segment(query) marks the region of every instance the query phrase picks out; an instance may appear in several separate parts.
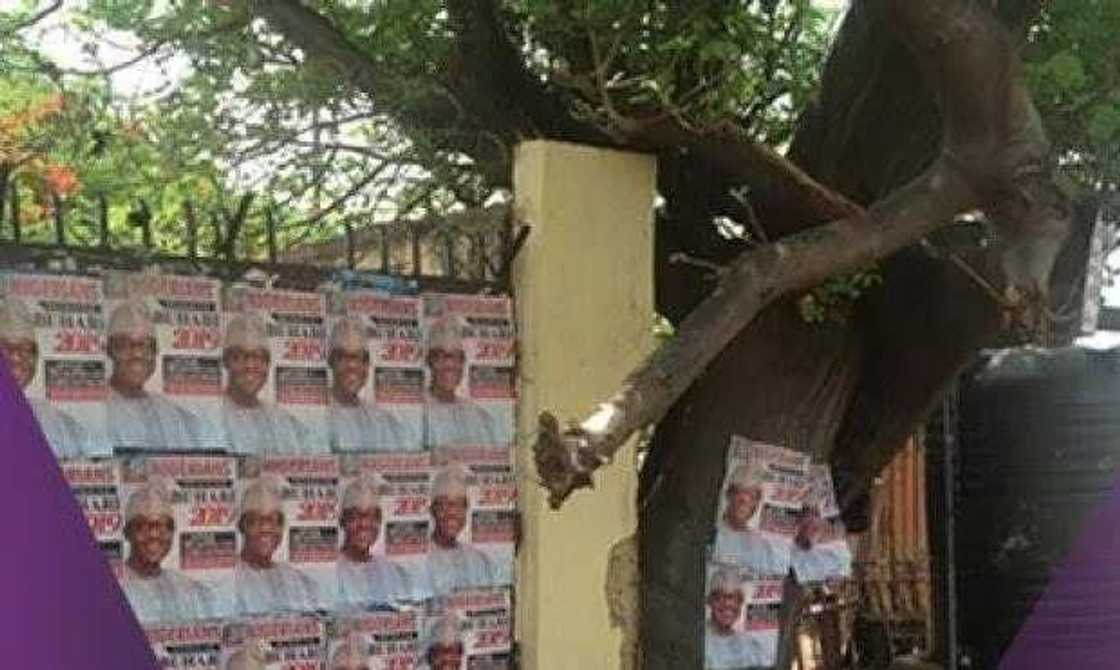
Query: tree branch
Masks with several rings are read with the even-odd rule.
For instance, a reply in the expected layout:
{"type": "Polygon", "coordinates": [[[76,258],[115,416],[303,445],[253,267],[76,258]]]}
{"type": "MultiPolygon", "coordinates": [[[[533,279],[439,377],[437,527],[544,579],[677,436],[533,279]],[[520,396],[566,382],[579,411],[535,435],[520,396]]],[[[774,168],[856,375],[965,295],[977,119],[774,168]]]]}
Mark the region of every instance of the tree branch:
{"type": "Polygon", "coordinates": [[[550,493],[550,504],[556,509],[576,488],[591,487],[590,473],[608,462],[634,431],[658,420],[734,337],[765,307],[783,295],[813,287],[834,274],[852,270],[895,252],[931,230],[952,221],[954,214],[977,206],[981,201],[968,176],[951,159],[942,158],[915,181],[872,206],[866,213],[813,228],[742,254],[728,269],[715,291],[683,321],[675,337],[647,358],[624,382],[620,391],[585,421],[562,430],[556,418],[543,413],[535,453],[539,476],[550,493]]]}

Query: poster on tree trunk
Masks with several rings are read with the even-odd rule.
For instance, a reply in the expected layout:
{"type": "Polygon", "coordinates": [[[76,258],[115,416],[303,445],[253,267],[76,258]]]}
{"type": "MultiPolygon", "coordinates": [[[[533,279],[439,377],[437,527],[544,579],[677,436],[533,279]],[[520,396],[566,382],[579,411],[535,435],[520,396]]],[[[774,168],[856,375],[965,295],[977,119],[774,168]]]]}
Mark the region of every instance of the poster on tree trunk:
{"type": "Polygon", "coordinates": [[[220,424],[221,372],[221,283],[215,279],[147,273],[111,272],[106,276],[105,285],[108,324],[106,347],[112,366],[108,404],[110,438],[115,450],[137,452],[195,450],[217,451],[225,447],[220,424]]]}
{"type": "Polygon", "coordinates": [[[329,452],[327,421],[329,390],[326,348],[326,294],[320,293],[260,288],[244,285],[231,287],[225,296],[223,362],[225,381],[222,406],[223,423],[228,449],[236,454],[297,453],[329,452]]]}
{"type": "Polygon", "coordinates": [[[25,396],[54,454],[59,458],[108,455],[111,447],[106,433],[107,362],[103,350],[104,321],[101,280],[82,276],[43,274],[0,273],[0,363],[5,363],[25,396]]]}
{"type": "MultiPolygon", "coordinates": [[[[709,563],[707,567],[707,587],[705,595],[705,656],[704,667],[708,670],[722,670],[752,668],[772,665],[773,651],[768,648],[769,641],[751,628],[751,603],[755,603],[754,624],[758,624],[760,615],[765,611],[759,606],[757,586],[760,582],[752,582],[748,571],[738,566],[714,563],[709,563]]],[[[778,598],[780,603],[780,580],[774,580],[779,586],[778,598]]]]}
{"type": "Polygon", "coordinates": [[[341,304],[333,305],[328,355],[331,377],[329,424],[331,449],[337,452],[373,451],[383,452],[423,450],[424,391],[423,350],[420,328],[420,299],[413,296],[391,296],[369,291],[345,292],[333,301],[341,304]]]}
{"type": "Polygon", "coordinates": [[[810,468],[802,516],[798,524],[791,555],[791,562],[796,577],[801,583],[818,582],[849,578],[851,574],[852,555],[836,500],[832,477],[828,465],[813,464],[810,468]]]}
{"type": "Polygon", "coordinates": [[[783,577],[789,572],[791,547],[801,513],[810,458],[806,455],[784,448],[733,436],[727,453],[727,473],[721,489],[712,559],[717,562],[738,565],[747,569],[756,577],[783,577]]]}

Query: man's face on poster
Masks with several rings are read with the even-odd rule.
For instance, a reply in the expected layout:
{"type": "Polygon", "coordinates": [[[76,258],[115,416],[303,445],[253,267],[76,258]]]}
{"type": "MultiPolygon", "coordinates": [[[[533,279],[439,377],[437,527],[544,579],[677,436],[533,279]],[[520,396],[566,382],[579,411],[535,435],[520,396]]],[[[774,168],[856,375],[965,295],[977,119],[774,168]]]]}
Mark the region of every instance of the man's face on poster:
{"type": "Polygon", "coordinates": [[[234,346],[225,348],[223,359],[229,375],[229,385],[241,395],[255,397],[263,387],[268,378],[271,357],[268,349],[262,347],[252,348],[234,346]]]}
{"type": "Polygon", "coordinates": [[[0,354],[6,362],[13,376],[21,389],[27,387],[35,377],[38,363],[38,346],[34,340],[24,339],[10,339],[0,338],[0,354]]]}
{"type": "Polygon", "coordinates": [[[429,350],[428,363],[432,377],[431,383],[433,390],[446,395],[453,395],[463,379],[465,363],[465,352],[460,349],[449,350],[438,348],[429,350]]]}
{"type": "Polygon", "coordinates": [[[438,496],[432,502],[431,511],[435,524],[435,536],[450,541],[455,540],[465,527],[468,508],[468,502],[465,496],[454,497],[438,496]]]}
{"type": "Polygon", "coordinates": [[[810,549],[821,541],[825,534],[828,528],[828,522],[824,520],[816,510],[811,508],[806,510],[798,521],[797,532],[795,538],[795,542],[799,548],[806,550],[810,549]]]}
{"type": "Polygon", "coordinates": [[[370,369],[370,357],[368,349],[355,349],[336,346],[331,352],[329,360],[336,389],[344,395],[349,396],[357,396],[368,380],[370,369]]]}
{"type": "Polygon", "coordinates": [[[379,535],[382,518],[381,509],[377,507],[369,508],[352,507],[343,510],[341,522],[345,535],[344,542],[347,549],[354,553],[365,554],[375,545],[379,535]]]}
{"type": "Polygon", "coordinates": [[[132,390],[140,391],[154,373],[158,351],[156,339],[149,335],[138,336],[125,333],[111,335],[108,342],[108,354],[113,363],[113,380],[115,385],[132,390]]]}
{"type": "Polygon", "coordinates": [[[728,591],[720,589],[709,594],[708,601],[711,621],[718,630],[725,633],[730,633],[735,622],[739,617],[744,601],[744,596],[741,590],[728,591]]]}
{"type": "Polygon", "coordinates": [[[171,549],[174,532],[174,520],[168,516],[156,516],[140,514],[129,521],[125,530],[125,535],[129,542],[131,550],[131,558],[145,565],[152,567],[158,567],[169,553],[171,549]]]}
{"type": "Polygon", "coordinates": [[[461,644],[454,645],[436,645],[430,648],[430,666],[431,670],[459,670],[463,659],[463,648],[461,644]]]}
{"type": "Polygon", "coordinates": [[[277,511],[265,513],[253,511],[248,511],[243,513],[241,521],[239,525],[244,537],[244,552],[251,557],[263,562],[270,561],[281,542],[284,523],[283,513],[277,511]]]}
{"type": "Polygon", "coordinates": [[[753,487],[743,488],[732,486],[727,491],[727,499],[726,520],[731,527],[737,530],[745,530],[748,523],[757,510],[761,497],[761,493],[758,488],[753,487]]]}

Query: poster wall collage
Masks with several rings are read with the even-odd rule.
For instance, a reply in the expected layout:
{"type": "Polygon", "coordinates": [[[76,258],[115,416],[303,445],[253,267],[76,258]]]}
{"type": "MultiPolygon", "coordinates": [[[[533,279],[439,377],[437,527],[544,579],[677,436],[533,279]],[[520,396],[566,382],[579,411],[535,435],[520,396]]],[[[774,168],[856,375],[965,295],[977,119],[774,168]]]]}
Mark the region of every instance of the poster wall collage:
{"type": "Polygon", "coordinates": [[[194,276],[108,271],[99,276],[29,273],[0,273],[0,352],[31,406],[99,544],[163,667],[224,670],[497,669],[511,665],[511,592],[517,493],[512,462],[515,336],[508,297],[444,294],[408,295],[349,288],[298,291],[194,276]]]}

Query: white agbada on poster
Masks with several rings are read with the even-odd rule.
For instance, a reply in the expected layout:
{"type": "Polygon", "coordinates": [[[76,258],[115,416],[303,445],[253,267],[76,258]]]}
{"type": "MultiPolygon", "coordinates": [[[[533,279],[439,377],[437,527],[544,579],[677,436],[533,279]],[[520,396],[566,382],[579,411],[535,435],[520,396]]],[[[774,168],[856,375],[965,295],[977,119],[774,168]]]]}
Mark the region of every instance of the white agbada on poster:
{"type": "Polygon", "coordinates": [[[167,275],[153,273],[111,272],[106,275],[107,350],[112,366],[108,404],[110,434],[115,448],[135,451],[197,450],[216,451],[225,447],[221,423],[221,282],[210,278],[167,275]]]}
{"type": "Polygon", "coordinates": [[[331,371],[331,393],[328,421],[332,450],[339,452],[372,451],[418,451],[423,449],[424,391],[423,349],[420,328],[420,298],[411,296],[391,296],[369,291],[353,291],[340,294],[337,314],[333,314],[328,349],[328,361],[331,371]]]}
{"type": "Polygon", "coordinates": [[[127,459],[121,463],[122,493],[124,501],[124,533],[127,551],[120,579],[122,589],[141,623],[179,623],[224,616],[232,612],[231,583],[235,561],[235,458],[221,456],[146,456],[127,459]]]}
{"type": "Polygon", "coordinates": [[[224,332],[223,351],[224,387],[221,412],[228,449],[236,454],[300,454],[329,452],[327,417],[329,391],[326,344],[327,328],[326,297],[323,293],[270,289],[240,285],[228,288],[224,308],[224,332]]]}
{"type": "Polygon", "coordinates": [[[507,297],[440,294],[423,295],[424,316],[426,387],[425,444],[434,451],[469,449],[509,449],[513,439],[515,396],[514,366],[515,342],[511,302],[507,297]]]}
{"type": "Polygon", "coordinates": [[[108,368],[103,345],[105,322],[102,300],[102,283],[100,279],[70,275],[2,273],[0,277],[0,364],[5,362],[27,399],[52,450],[59,459],[110,454],[111,450],[106,431],[105,401],[107,394],[108,368]]]}

